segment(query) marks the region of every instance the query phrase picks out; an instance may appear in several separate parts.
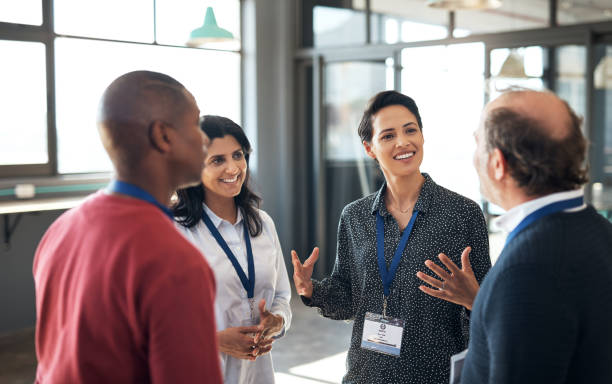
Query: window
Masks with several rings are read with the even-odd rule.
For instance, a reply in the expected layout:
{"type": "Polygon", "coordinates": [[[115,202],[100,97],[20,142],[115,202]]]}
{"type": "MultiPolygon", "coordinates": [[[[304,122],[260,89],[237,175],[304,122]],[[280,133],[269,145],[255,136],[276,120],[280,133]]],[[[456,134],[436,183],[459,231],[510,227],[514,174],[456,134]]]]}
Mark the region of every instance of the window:
{"type": "Polygon", "coordinates": [[[152,43],[154,39],[154,15],[153,2],[149,0],[99,0],[93,1],[71,0],[54,0],[54,18],[55,32],[59,34],[72,35],[119,40],[125,40],[152,43]]]}
{"type": "Polygon", "coordinates": [[[42,25],[42,7],[41,0],[4,0],[0,2],[0,22],[14,23],[32,25],[42,25]]]}
{"type": "Polygon", "coordinates": [[[495,49],[491,51],[490,59],[491,65],[491,80],[489,83],[489,98],[494,99],[502,92],[507,89],[514,86],[528,89],[539,90],[546,88],[543,78],[545,49],[537,46],[510,49],[506,48],[495,49]]]}
{"type": "Polygon", "coordinates": [[[144,69],[162,72],[174,77],[186,86],[188,90],[194,94],[202,114],[214,114],[226,116],[240,124],[240,55],[232,52],[216,52],[204,50],[99,41],[90,41],[81,39],[57,38],[56,43],[56,90],[58,149],[58,169],[60,173],[70,173],[110,171],[111,165],[98,137],[95,121],[96,112],[100,96],[109,83],[121,74],[135,70],[144,69]],[[121,57],[121,60],[108,60],[109,57],[121,57]]]}
{"type": "Polygon", "coordinates": [[[47,144],[47,111],[46,88],[45,47],[43,43],[0,40],[0,85],[0,152],[0,165],[35,164],[43,164],[48,161],[47,144]]]}
{"type": "Polygon", "coordinates": [[[169,74],[184,84],[194,95],[203,114],[218,114],[241,122],[240,0],[186,0],[178,3],[168,0],[94,0],[85,2],[78,0],[54,0],[52,12],[54,19],[43,22],[42,2],[34,0],[7,1],[0,1],[0,125],[0,177],[44,176],[111,171],[111,165],[100,142],[95,121],[99,100],[105,87],[119,75],[134,70],[151,70],[169,74]],[[213,8],[218,26],[231,32],[234,39],[205,46],[215,50],[185,47],[191,31],[203,25],[208,6],[213,8]],[[16,28],[7,23],[31,24],[16,28]]]}
{"type": "MultiPolygon", "coordinates": [[[[371,28],[372,32],[372,41],[391,44],[399,42],[407,42],[442,39],[447,37],[448,33],[448,23],[449,17],[447,11],[432,8],[427,6],[425,1],[417,0],[404,0],[400,7],[396,2],[389,0],[371,0],[370,5],[372,16],[371,28]]],[[[365,0],[353,2],[356,7],[365,7],[365,0]]]]}
{"type": "Polygon", "coordinates": [[[473,166],[472,159],[475,147],[473,133],[477,128],[481,111],[484,105],[484,44],[480,43],[458,44],[459,45],[410,48],[402,50],[402,92],[415,100],[422,118],[425,143],[425,154],[421,170],[430,174],[436,182],[476,201],[480,201],[479,181],[473,166]]]}
{"type": "Polygon", "coordinates": [[[365,12],[348,9],[320,6],[313,7],[313,27],[314,47],[320,47],[346,45],[354,45],[365,44],[366,40],[366,25],[365,12]]]}
{"type": "Polygon", "coordinates": [[[612,20],[612,2],[609,0],[559,0],[557,15],[559,24],[571,24],[601,21],[612,20]]]}
{"type": "Polygon", "coordinates": [[[496,9],[474,10],[460,10],[456,12],[456,24],[457,28],[454,32],[454,37],[459,37],[469,35],[515,30],[521,30],[539,28],[546,28],[549,24],[549,0],[504,0],[501,7],[496,9]]]}

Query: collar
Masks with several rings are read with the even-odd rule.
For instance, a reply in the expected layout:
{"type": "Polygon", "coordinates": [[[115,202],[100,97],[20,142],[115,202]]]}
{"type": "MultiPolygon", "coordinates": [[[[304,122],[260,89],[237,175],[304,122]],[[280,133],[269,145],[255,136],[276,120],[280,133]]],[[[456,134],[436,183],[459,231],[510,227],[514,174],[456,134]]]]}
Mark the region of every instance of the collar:
{"type": "MultiPolygon", "coordinates": [[[[583,189],[578,189],[578,190],[558,192],[534,199],[526,202],[514,207],[498,218],[493,221],[493,227],[497,228],[509,233],[517,227],[528,215],[545,206],[560,201],[579,197],[584,195],[583,189]]],[[[582,206],[564,211],[566,212],[573,212],[585,209],[587,204],[583,204],[582,206]]]]}
{"type": "MultiPolygon", "coordinates": [[[[427,212],[435,190],[437,185],[427,173],[422,173],[425,179],[425,181],[421,188],[417,201],[414,208],[415,209],[422,213],[427,212]]],[[[390,214],[387,209],[384,200],[384,195],[387,185],[385,181],[377,193],[371,207],[371,214],[375,215],[378,210],[382,216],[384,217],[390,214]]]]}
{"type": "MultiPolygon", "coordinates": [[[[216,215],[205,203],[202,203],[205,211],[211,220],[216,229],[220,229],[219,228],[223,222],[228,223],[226,224],[232,225],[232,224],[216,215]]],[[[237,219],[235,224],[233,224],[234,226],[240,224],[243,218],[242,211],[239,207],[237,210],[237,219]]]]}

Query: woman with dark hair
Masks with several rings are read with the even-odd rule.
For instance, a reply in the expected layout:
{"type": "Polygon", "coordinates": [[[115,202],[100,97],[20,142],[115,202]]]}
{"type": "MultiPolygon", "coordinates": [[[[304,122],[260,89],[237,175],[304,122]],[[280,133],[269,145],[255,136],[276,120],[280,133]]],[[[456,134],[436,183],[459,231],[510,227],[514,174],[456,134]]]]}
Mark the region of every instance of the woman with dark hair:
{"type": "Polygon", "coordinates": [[[210,139],[201,185],[177,190],[178,201],[174,208],[178,228],[200,249],[214,272],[217,285],[215,306],[218,341],[225,383],[274,383],[274,375],[270,351],[274,340],[284,334],[291,322],[290,297],[290,286],[280,245],[273,221],[264,211],[258,209],[261,199],[250,190],[248,164],[251,146],[242,128],[229,119],[217,116],[204,116],[200,127],[210,139]]]}
{"type": "Polygon", "coordinates": [[[364,112],[358,131],[366,153],[378,163],[385,180],[379,191],[349,204],[343,210],[338,228],[336,261],[331,276],[320,281],[311,279],[313,267],[318,257],[318,249],[302,264],[294,250],[292,254],[296,289],[305,304],[314,307],[325,317],[354,321],[344,383],[418,383],[437,384],[449,381],[450,357],[468,347],[469,313],[480,282],[490,267],[487,230],[482,212],[476,203],[436,184],[429,175],[420,171],[424,141],[421,116],[414,99],[394,91],[385,91],[374,96],[364,112]],[[444,268],[429,259],[436,255],[451,274],[443,273],[444,268]],[[419,272],[425,264],[433,273],[419,272]],[[427,282],[431,287],[422,285],[421,280],[427,282]],[[462,270],[454,264],[463,264],[462,270]],[[443,276],[441,281],[434,276],[443,276]]]}

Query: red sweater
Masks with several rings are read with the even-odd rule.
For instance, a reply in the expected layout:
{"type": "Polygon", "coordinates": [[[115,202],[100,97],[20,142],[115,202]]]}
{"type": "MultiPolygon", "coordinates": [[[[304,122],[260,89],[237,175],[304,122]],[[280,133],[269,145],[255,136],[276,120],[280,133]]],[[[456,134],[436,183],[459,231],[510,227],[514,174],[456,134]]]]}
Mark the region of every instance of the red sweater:
{"type": "Polygon", "coordinates": [[[65,213],[53,223],[40,242],[35,257],[33,270],[36,288],[37,325],[36,334],[36,348],[38,360],[37,383],[222,383],[213,308],[215,293],[213,274],[199,251],[183,238],[168,218],[156,207],[143,201],[98,192],[78,207],[65,213]]]}

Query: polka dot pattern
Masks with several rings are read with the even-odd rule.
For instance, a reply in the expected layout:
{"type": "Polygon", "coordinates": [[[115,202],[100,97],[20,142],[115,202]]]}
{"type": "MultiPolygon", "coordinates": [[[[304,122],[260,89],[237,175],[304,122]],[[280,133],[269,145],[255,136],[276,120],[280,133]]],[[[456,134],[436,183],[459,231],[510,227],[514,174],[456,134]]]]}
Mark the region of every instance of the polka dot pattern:
{"type": "Polygon", "coordinates": [[[427,295],[417,288],[423,283],[415,275],[419,271],[435,276],[423,263],[429,259],[441,265],[436,255],[443,252],[459,265],[462,250],[467,246],[472,246],[470,260],[477,279],[480,283],[491,266],[488,250],[488,235],[482,211],[476,203],[436,184],[427,174],[423,174],[426,179],[415,207],[419,212],[393,282],[388,300],[387,315],[405,320],[400,357],[390,356],[360,348],[365,312],[382,313],[383,299],[383,288],[377,264],[376,245],[376,211],[380,210],[384,220],[385,239],[384,244],[386,261],[389,266],[402,234],[395,220],[385,207],[384,198],[385,184],[378,192],[348,204],[343,210],[339,224],[336,261],[331,276],[321,281],[315,281],[312,300],[302,299],[306,305],[317,307],[321,315],[333,319],[354,321],[344,383],[449,383],[450,357],[468,347],[469,313],[465,308],[427,295]]]}

